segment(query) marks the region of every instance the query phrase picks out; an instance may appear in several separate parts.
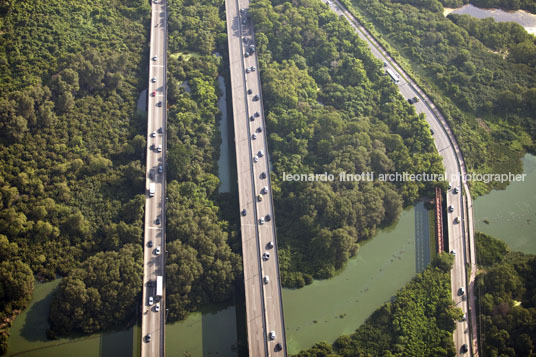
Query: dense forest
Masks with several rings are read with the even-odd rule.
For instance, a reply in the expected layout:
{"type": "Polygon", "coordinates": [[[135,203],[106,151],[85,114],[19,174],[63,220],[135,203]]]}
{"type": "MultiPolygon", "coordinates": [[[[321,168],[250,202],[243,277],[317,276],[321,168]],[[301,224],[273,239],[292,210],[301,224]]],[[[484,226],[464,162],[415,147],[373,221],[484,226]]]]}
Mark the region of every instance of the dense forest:
{"type": "Polygon", "coordinates": [[[218,126],[220,112],[217,103],[220,93],[217,81],[218,75],[228,68],[228,63],[213,53],[217,50],[223,54],[227,54],[227,43],[224,8],[224,1],[175,1],[169,1],[169,28],[168,97],[169,110],[168,127],[167,246],[168,255],[166,268],[168,321],[181,319],[202,304],[229,300],[233,292],[234,283],[241,277],[240,245],[234,244],[236,252],[231,251],[230,244],[239,241],[236,225],[229,223],[224,217],[230,215],[238,218],[238,204],[235,196],[228,194],[218,194],[217,163],[221,138],[218,126]],[[223,201],[222,196],[228,200],[227,212],[222,212],[219,202],[223,201]]]}
{"type": "Polygon", "coordinates": [[[378,226],[390,224],[397,219],[403,206],[411,204],[434,187],[434,182],[343,182],[336,179],[332,182],[300,182],[282,181],[283,173],[330,173],[336,175],[341,172],[356,174],[373,171],[377,174],[399,172],[419,172],[442,173],[441,158],[435,152],[428,125],[400,95],[389,79],[383,75],[382,64],[373,58],[365,44],[361,41],[346,22],[340,19],[319,1],[308,0],[286,1],[254,0],[249,12],[255,26],[256,38],[262,81],[267,130],[273,171],[272,182],[278,229],[279,257],[282,281],[285,286],[298,287],[311,282],[313,278],[329,278],[352,256],[357,253],[360,241],[371,238],[378,226]]]}
{"type": "Polygon", "coordinates": [[[505,10],[511,10],[513,11],[521,9],[526,10],[532,13],[536,13],[536,3],[532,0],[438,0],[446,7],[453,8],[457,8],[469,3],[477,7],[482,8],[499,8],[505,10]]]}
{"type": "Polygon", "coordinates": [[[452,333],[455,328],[455,321],[462,318],[462,312],[459,308],[455,307],[451,297],[450,284],[450,271],[454,257],[444,253],[434,259],[431,265],[399,291],[393,299],[375,311],[353,334],[340,336],[332,345],[325,342],[318,343],[309,349],[298,353],[297,357],[311,357],[330,356],[334,357],[373,356],[456,356],[452,333]]]}
{"type": "MultiPolygon", "coordinates": [[[[140,0],[113,2],[100,0],[92,1],[54,1],[37,0],[23,4],[9,1],[0,5],[0,186],[0,234],[2,246],[0,307],[1,326],[8,327],[12,318],[30,299],[34,279],[47,280],[66,275],[52,308],[50,336],[71,330],[93,331],[132,319],[133,297],[141,288],[141,262],[139,251],[132,244],[141,245],[143,233],[145,115],[136,115],[136,101],[140,92],[146,85],[146,69],[148,52],[149,2],[140,0]],[[109,290],[114,286],[123,288],[124,300],[88,307],[85,302],[95,302],[108,297],[109,290]],[[110,271],[97,267],[100,263],[113,261],[121,275],[109,275],[110,271]],[[92,268],[97,276],[88,276],[79,269],[92,268]],[[72,323],[65,325],[65,313],[72,313],[68,316],[72,323]],[[128,252],[118,261],[119,252],[128,252]],[[110,308],[117,310],[113,315],[108,314],[110,308]],[[55,314],[66,307],[64,314],[55,314]]],[[[2,331],[1,349],[5,352],[6,331],[2,331]]]]}
{"type": "MultiPolygon", "coordinates": [[[[401,0],[342,0],[358,18],[363,17],[374,24],[381,41],[385,40],[404,57],[399,63],[411,63],[405,67],[428,93],[444,114],[455,133],[462,149],[469,171],[484,173],[521,172],[521,157],[526,151],[535,152],[536,124],[536,88],[534,83],[536,76],[536,37],[527,35],[520,26],[508,24],[497,24],[490,20],[481,20],[455,15],[443,16],[443,6],[439,1],[401,0]]],[[[494,184],[487,185],[472,182],[472,189],[476,195],[487,192],[494,184]]],[[[497,188],[506,185],[495,184],[497,188]]]]}
{"type": "Polygon", "coordinates": [[[476,291],[478,295],[479,320],[481,352],[482,356],[528,356],[533,354],[536,349],[536,255],[517,252],[511,252],[505,243],[485,234],[476,234],[477,261],[481,269],[476,281],[476,291]]]}

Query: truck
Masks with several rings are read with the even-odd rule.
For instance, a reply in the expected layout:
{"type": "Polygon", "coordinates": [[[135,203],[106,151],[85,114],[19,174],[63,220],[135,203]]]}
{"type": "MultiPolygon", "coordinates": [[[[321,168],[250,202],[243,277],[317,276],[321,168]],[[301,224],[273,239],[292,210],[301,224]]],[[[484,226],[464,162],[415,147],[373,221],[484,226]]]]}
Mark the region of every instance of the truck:
{"type": "Polygon", "coordinates": [[[388,68],[386,68],[386,72],[392,79],[394,83],[399,83],[399,78],[398,74],[395,73],[392,69],[388,68]]]}
{"type": "Polygon", "coordinates": [[[155,192],[155,183],[153,182],[151,182],[149,186],[149,196],[152,197],[154,196],[155,192]]]}
{"type": "Polygon", "coordinates": [[[157,276],[156,283],[156,294],[155,294],[158,298],[162,297],[163,293],[163,277],[161,276],[157,276]]]}

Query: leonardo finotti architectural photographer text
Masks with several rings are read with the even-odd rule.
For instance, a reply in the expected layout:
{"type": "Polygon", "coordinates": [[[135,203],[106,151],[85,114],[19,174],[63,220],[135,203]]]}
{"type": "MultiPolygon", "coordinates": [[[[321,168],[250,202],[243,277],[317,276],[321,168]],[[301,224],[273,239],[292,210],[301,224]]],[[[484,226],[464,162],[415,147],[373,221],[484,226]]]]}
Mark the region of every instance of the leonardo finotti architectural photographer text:
{"type": "MultiPolygon", "coordinates": [[[[355,182],[364,181],[371,182],[375,180],[386,182],[439,182],[446,181],[450,182],[457,179],[457,174],[449,178],[445,174],[415,173],[401,172],[376,174],[373,172],[352,173],[342,172],[334,174],[325,172],[324,173],[294,174],[283,172],[283,181],[310,182],[331,182],[336,180],[346,182],[355,182]]],[[[515,182],[524,181],[526,174],[516,174],[510,173],[495,174],[487,173],[489,174],[470,173],[465,175],[466,181],[478,181],[486,183],[495,182],[515,182]]]]}

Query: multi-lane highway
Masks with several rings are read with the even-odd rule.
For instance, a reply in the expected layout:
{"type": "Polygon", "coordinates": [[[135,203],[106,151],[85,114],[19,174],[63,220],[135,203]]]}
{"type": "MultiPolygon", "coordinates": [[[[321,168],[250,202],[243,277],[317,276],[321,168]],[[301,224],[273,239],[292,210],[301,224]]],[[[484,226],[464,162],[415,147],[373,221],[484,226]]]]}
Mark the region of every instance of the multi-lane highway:
{"type": "Polygon", "coordinates": [[[160,0],[152,2],[151,31],[149,69],[148,110],[146,164],[146,198],[145,211],[144,250],[144,270],[143,285],[141,353],[142,357],[149,357],[164,356],[164,350],[165,298],[165,189],[166,181],[165,177],[166,131],[166,71],[167,31],[167,15],[165,1],[160,0]]]}
{"type": "Polygon", "coordinates": [[[476,340],[476,321],[473,289],[476,270],[472,221],[472,205],[467,184],[464,178],[466,173],[464,161],[459,147],[451,130],[443,117],[424,93],[374,39],[370,34],[337,0],[325,1],[334,12],[346,19],[355,30],[361,39],[365,41],[375,57],[384,63],[386,70],[390,69],[398,76],[396,85],[404,98],[408,99],[419,98],[418,102],[413,104],[418,113],[424,113],[427,121],[433,132],[433,136],[437,150],[442,157],[447,176],[450,181],[451,187],[446,194],[448,211],[446,224],[448,231],[449,248],[455,256],[455,263],[451,272],[451,290],[454,303],[467,315],[470,302],[472,307],[469,319],[471,319],[472,331],[469,330],[468,320],[457,321],[454,336],[454,340],[458,356],[467,353],[478,355],[476,340]],[[471,273],[468,285],[466,271],[466,263],[471,266],[471,273]],[[471,299],[467,300],[468,293],[471,299]]]}
{"type": "Polygon", "coordinates": [[[226,0],[226,10],[235,140],[241,226],[248,341],[250,356],[286,356],[286,344],[281,295],[274,215],[270,181],[268,150],[262,100],[261,85],[255,46],[253,27],[247,13],[250,1],[242,0],[226,0]]]}

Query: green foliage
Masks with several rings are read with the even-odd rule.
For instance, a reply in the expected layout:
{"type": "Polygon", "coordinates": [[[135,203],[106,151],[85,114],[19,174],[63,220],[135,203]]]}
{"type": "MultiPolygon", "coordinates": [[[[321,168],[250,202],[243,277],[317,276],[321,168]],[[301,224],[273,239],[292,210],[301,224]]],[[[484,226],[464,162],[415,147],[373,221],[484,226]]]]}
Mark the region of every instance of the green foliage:
{"type": "MultiPolygon", "coordinates": [[[[535,151],[536,113],[534,109],[534,80],[536,76],[536,41],[520,25],[506,23],[496,23],[490,19],[477,19],[464,15],[443,16],[442,7],[431,9],[430,3],[417,0],[342,0],[358,17],[363,16],[372,22],[385,40],[407,59],[399,62],[411,63],[407,70],[428,93],[444,114],[455,133],[469,171],[484,173],[521,172],[520,159],[526,151],[535,151]]],[[[473,186],[475,194],[481,194],[493,187],[504,187],[506,184],[492,183],[486,185],[478,183],[473,186]]],[[[443,1],[447,6],[457,6],[462,4],[443,1]]]]}
{"type": "Polygon", "coordinates": [[[352,256],[357,253],[360,241],[371,238],[379,225],[388,225],[397,219],[403,206],[413,203],[420,195],[431,190],[435,183],[411,182],[340,182],[337,176],[333,182],[291,182],[282,180],[283,174],[340,173],[358,174],[362,172],[391,173],[396,171],[441,173],[443,169],[440,158],[435,152],[427,124],[398,93],[394,85],[383,74],[382,65],[372,57],[367,47],[357,36],[349,25],[317,1],[279,1],[275,6],[264,0],[252,1],[249,14],[255,26],[270,152],[270,158],[273,165],[272,190],[276,206],[282,282],[285,286],[300,287],[316,278],[330,278],[352,256]]]}
{"type": "Polygon", "coordinates": [[[207,303],[228,301],[232,296],[234,284],[241,275],[241,260],[239,255],[231,250],[228,238],[237,234],[222,217],[238,211],[236,199],[225,202],[225,208],[232,210],[223,214],[220,210],[219,202],[224,201],[216,194],[220,183],[217,174],[217,161],[219,157],[220,135],[217,125],[220,113],[216,103],[220,94],[217,85],[218,74],[224,67],[220,58],[213,54],[216,49],[224,54],[227,43],[219,40],[226,34],[226,27],[218,8],[224,3],[219,1],[169,1],[169,52],[179,54],[170,56],[168,64],[169,87],[168,98],[169,110],[167,131],[168,135],[167,214],[166,305],[169,310],[168,321],[183,319],[188,313],[207,303]],[[187,55],[186,51],[196,51],[187,55]]]}
{"type": "MultiPolygon", "coordinates": [[[[107,261],[99,252],[107,249],[106,257],[115,255],[130,243],[140,244],[142,238],[143,204],[138,195],[144,190],[143,151],[146,118],[135,115],[137,97],[146,84],[142,59],[145,55],[150,14],[149,2],[138,0],[118,2],[102,1],[51,1],[38,0],[23,4],[5,1],[1,4],[0,79],[2,86],[0,93],[0,235],[19,248],[3,262],[3,282],[9,283],[9,288],[2,289],[0,313],[3,318],[14,309],[20,309],[31,296],[34,274],[41,280],[54,279],[58,274],[67,276],[57,295],[67,297],[67,289],[89,279],[79,269],[80,260],[89,267],[95,259],[107,261]]],[[[117,324],[130,322],[141,281],[138,272],[135,280],[125,276],[125,300],[105,302],[121,305],[84,307],[72,315],[60,314],[59,301],[54,304],[51,322],[56,332],[65,333],[73,329],[91,332],[117,324]],[[70,326],[60,327],[64,320],[71,320],[70,326]]],[[[84,287],[87,299],[95,299],[106,290],[116,289],[113,284],[104,288],[97,285],[84,287]]],[[[107,281],[109,272],[105,269],[96,269],[93,279],[107,281]]],[[[60,306],[71,314],[71,306],[60,306]]],[[[138,254],[130,259],[141,259],[138,254]]]]}
{"type": "Polygon", "coordinates": [[[491,266],[495,264],[500,263],[504,260],[506,255],[509,251],[507,244],[486,234],[480,232],[476,232],[475,235],[476,250],[477,260],[477,264],[484,267],[491,266]]]}
{"type": "Polygon", "coordinates": [[[392,301],[377,309],[357,331],[349,336],[345,335],[340,337],[330,346],[324,343],[317,344],[308,350],[300,352],[297,356],[398,356],[456,356],[452,335],[455,328],[455,321],[463,317],[460,309],[455,307],[451,297],[450,284],[450,263],[445,270],[431,266],[417,276],[396,294],[392,301]]]}
{"type": "Polygon", "coordinates": [[[142,264],[143,260],[141,244],[127,244],[118,251],[111,251],[98,253],[85,261],[77,268],[73,269],[69,275],[63,279],[52,303],[50,319],[53,333],[64,334],[74,331],[80,331],[86,333],[92,333],[102,330],[122,326],[126,323],[132,323],[136,320],[137,308],[137,300],[142,283],[143,269],[142,264]]]}
{"type": "Polygon", "coordinates": [[[532,13],[536,13],[536,3],[532,0],[472,0],[470,3],[478,7],[485,8],[499,8],[507,10],[511,10],[515,11],[516,10],[523,9],[528,11],[532,13]]]}
{"type": "Polygon", "coordinates": [[[507,355],[526,356],[532,354],[536,347],[534,339],[536,331],[536,255],[511,252],[505,243],[490,236],[480,234],[477,241],[477,257],[481,258],[483,263],[487,265],[486,269],[477,276],[476,285],[480,318],[480,329],[481,343],[484,355],[507,355]]]}

